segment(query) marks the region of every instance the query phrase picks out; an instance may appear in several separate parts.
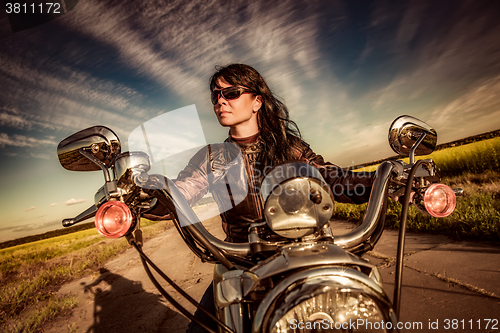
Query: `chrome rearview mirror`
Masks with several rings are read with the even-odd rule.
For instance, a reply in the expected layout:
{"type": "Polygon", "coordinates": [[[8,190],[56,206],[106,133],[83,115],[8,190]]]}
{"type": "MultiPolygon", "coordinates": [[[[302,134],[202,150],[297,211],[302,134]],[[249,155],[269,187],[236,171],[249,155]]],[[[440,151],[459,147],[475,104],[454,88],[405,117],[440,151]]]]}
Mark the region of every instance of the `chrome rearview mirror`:
{"type": "Polygon", "coordinates": [[[414,162],[414,156],[419,156],[431,154],[435,149],[437,142],[437,132],[430,126],[424,122],[416,118],[407,115],[403,115],[395,119],[391,125],[389,131],[389,143],[393,151],[402,155],[410,156],[410,164],[414,162]]]}
{"type": "Polygon", "coordinates": [[[116,134],[109,128],[102,126],[94,126],[78,132],[61,141],[58,146],[57,150],[60,163],[65,169],[73,171],[95,171],[111,167],[116,157],[121,152],[121,144],[116,134]]]}

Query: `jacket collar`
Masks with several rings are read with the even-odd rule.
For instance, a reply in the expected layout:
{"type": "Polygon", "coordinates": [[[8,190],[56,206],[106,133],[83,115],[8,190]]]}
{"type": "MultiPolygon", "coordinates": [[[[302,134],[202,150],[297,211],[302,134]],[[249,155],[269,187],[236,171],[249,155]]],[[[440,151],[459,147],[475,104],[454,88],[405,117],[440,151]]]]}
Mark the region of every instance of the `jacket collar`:
{"type": "Polygon", "coordinates": [[[247,144],[239,143],[236,141],[229,135],[225,142],[230,142],[239,145],[243,153],[249,154],[252,153],[258,153],[262,151],[263,147],[263,142],[259,135],[256,141],[247,144]]]}

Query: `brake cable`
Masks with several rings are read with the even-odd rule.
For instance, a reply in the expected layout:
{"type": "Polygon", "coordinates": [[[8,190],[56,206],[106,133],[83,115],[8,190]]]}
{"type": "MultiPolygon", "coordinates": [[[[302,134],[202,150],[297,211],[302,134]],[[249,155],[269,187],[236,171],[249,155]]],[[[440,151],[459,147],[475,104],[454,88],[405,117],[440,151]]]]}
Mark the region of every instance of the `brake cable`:
{"type": "Polygon", "coordinates": [[[393,304],[397,316],[399,319],[400,308],[401,292],[404,249],[406,228],[410,198],[411,192],[413,188],[413,180],[415,175],[418,168],[425,161],[421,160],[417,160],[412,167],[408,176],[406,186],[405,193],[403,199],[402,205],[399,235],[398,241],[398,245],[396,266],[395,287],[394,291],[393,304]]]}
{"type": "Polygon", "coordinates": [[[202,311],[226,331],[230,333],[235,333],[235,332],[197,302],[156,266],[142,250],[133,239],[130,244],[137,250],[141,257],[141,261],[148,276],[154,285],[167,300],[186,317],[211,333],[217,333],[196,318],[173,298],[166,291],[155,278],[147,265],[149,264],[161,277],[194,306],[202,311]]]}

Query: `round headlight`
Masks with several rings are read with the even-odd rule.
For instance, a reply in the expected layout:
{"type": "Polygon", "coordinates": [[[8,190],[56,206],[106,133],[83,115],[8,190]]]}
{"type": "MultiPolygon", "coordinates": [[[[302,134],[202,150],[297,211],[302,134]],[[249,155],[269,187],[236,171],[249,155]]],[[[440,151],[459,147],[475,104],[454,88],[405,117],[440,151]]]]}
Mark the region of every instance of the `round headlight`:
{"type": "Polygon", "coordinates": [[[390,303],[382,288],[364,274],[353,268],[347,267],[333,266],[335,267],[319,267],[306,270],[290,275],[274,287],[262,301],[256,313],[252,332],[290,333],[305,332],[392,332],[397,331],[397,319],[390,303]]]}
{"type": "Polygon", "coordinates": [[[370,296],[360,291],[342,287],[328,289],[323,293],[310,298],[299,303],[285,314],[275,325],[272,331],[274,333],[299,332],[339,332],[348,331],[347,329],[351,328],[353,332],[377,331],[382,328],[381,324],[383,320],[380,309],[375,301],[370,296]]]}

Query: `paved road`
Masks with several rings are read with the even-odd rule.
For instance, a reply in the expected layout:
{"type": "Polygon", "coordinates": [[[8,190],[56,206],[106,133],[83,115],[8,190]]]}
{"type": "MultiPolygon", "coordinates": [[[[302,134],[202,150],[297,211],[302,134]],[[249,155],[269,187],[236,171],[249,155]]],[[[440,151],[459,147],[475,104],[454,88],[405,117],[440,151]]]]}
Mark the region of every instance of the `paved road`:
{"type": "MultiPolygon", "coordinates": [[[[455,242],[444,236],[410,233],[407,238],[405,250],[405,264],[400,321],[410,329],[402,332],[500,332],[500,246],[469,242],[455,242]]],[[[59,293],[71,292],[78,295],[78,306],[68,318],[52,326],[47,332],[142,332],[161,332],[178,333],[186,331],[188,321],[160,296],[147,277],[134,250],[130,249],[107,265],[100,275],[79,280],[63,287],[59,293]]],[[[167,275],[178,283],[195,299],[199,299],[211,281],[213,265],[203,264],[191,253],[173,229],[145,243],[145,252],[164,270],[167,275]]],[[[392,300],[394,281],[394,260],[397,244],[397,231],[387,230],[374,250],[364,256],[379,267],[384,279],[386,292],[392,300]]],[[[222,237],[219,219],[211,218],[203,223],[214,235],[222,237]]],[[[337,234],[344,233],[353,227],[350,223],[337,221],[332,224],[337,234]]],[[[194,308],[176,294],[171,288],[166,288],[183,304],[194,313],[194,308]]],[[[198,213],[209,217],[212,211],[205,206],[198,213]]]]}

